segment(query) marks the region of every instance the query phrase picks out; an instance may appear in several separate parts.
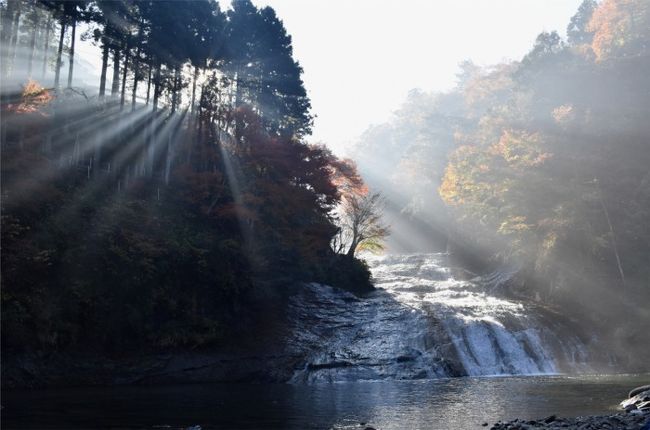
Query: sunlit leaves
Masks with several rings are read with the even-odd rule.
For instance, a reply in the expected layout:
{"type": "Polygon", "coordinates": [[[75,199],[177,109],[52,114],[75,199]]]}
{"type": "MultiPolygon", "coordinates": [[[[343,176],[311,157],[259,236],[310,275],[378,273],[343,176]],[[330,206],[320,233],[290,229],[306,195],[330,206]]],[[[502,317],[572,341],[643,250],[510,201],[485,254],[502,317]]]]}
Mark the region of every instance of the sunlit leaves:
{"type": "Polygon", "coordinates": [[[20,101],[18,104],[9,105],[7,109],[8,111],[20,114],[25,114],[38,113],[42,115],[45,114],[44,110],[47,106],[54,98],[50,90],[44,88],[37,82],[30,79],[23,86],[20,101]]]}
{"type": "Polygon", "coordinates": [[[557,123],[564,126],[565,126],[576,120],[576,110],[571,104],[566,104],[556,107],[551,113],[552,116],[557,123]]]}
{"type": "Polygon", "coordinates": [[[645,0],[604,0],[595,10],[588,25],[588,30],[594,34],[591,46],[596,56],[597,60],[601,61],[613,56],[640,55],[647,52],[648,48],[647,44],[650,37],[650,4],[645,0]]]}
{"type": "MultiPolygon", "coordinates": [[[[491,147],[491,151],[505,160],[511,168],[519,170],[537,166],[549,159],[552,155],[542,147],[542,139],[538,133],[519,132],[512,130],[504,130],[502,135],[498,142],[491,147]]],[[[479,166],[480,170],[486,168],[479,166]]]]}

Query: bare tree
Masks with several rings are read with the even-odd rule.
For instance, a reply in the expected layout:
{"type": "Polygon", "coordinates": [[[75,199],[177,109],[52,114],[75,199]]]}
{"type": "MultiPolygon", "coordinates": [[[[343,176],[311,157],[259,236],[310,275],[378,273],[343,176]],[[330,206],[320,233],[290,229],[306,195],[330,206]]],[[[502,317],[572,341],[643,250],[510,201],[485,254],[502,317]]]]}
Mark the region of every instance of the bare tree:
{"type": "Polygon", "coordinates": [[[370,193],[360,194],[354,193],[344,197],[340,210],[340,222],[339,231],[332,244],[335,251],[339,253],[345,253],[348,257],[353,258],[356,252],[362,250],[379,251],[384,249],[384,239],[389,235],[389,228],[382,222],[382,216],[385,204],[385,198],[379,193],[370,193]]]}

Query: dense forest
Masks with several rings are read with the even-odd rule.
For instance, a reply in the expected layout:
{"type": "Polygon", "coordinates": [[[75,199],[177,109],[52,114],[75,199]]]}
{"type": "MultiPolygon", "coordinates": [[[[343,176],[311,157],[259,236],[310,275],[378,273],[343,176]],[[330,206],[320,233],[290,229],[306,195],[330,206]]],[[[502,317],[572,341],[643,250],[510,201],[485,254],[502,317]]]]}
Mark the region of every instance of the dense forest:
{"type": "Polygon", "coordinates": [[[607,324],[618,342],[639,344],[648,310],[632,305],[648,301],[650,277],[650,156],[649,140],[650,96],[650,4],[643,0],[585,0],[570,21],[566,41],[555,32],[541,32],[529,53],[520,60],[482,68],[468,61],[462,64],[456,88],[444,94],[414,90],[390,122],[368,129],[352,152],[371,187],[382,187],[395,202],[392,215],[409,240],[390,245],[397,249],[429,248],[452,251],[464,266],[478,271],[506,265],[521,270],[521,282],[511,286],[511,293],[522,294],[552,305],[563,305],[566,313],[583,317],[595,324],[607,324]],[[424,243],[408,226],[425,225],[429,233],[424,243]]]}
{"type": "Polygon", "coordinates": [[[369,193],[351,161],[338,159],[327,148],[304,143],[313,123],[309,100],[301,78],[302,68],[293,58],[291,38],[271,7],[257,8],[248,0],[236,0],[226,13],[212,0],[179,3],[171,1],[40,1],[8,0],[2,2],[2,352],[76,350],[116,353],[162,348],[215,346],[232,339],[269,307],[278,305],[289,286],[298,282],[322,282],[359,293],[371,289],[368,269],[354,254],[365,245],[377,248],[387,231],[379,224],[377,198],[369,193]],[[80,40],[93,43],[99,48],[100,80],[89,84],[86,76],[77,79],[79,63],[74,51],[80,40]]]}

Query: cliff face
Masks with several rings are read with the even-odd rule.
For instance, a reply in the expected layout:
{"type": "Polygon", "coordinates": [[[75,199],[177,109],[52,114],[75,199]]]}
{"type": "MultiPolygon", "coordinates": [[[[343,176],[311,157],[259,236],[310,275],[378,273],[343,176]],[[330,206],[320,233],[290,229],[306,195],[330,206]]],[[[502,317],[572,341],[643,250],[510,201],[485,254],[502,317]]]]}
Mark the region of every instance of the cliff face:
{"type": "Polygon", "coordinates": [[[502,271],[468,280],[456,278],[445,254],[409,254],[369,258],[377,290],[361,297],[336,288],[314,283],[288,288],[284,297],[265,297],[252,313],[241,316],[244,328],[221,347],[201,350],[143,351],[110,358],[84,353],[31,354],[15,355],[5,352],[2,374],[4,387],[123,384],[148,384],[214,382],[290,382],[294,383],[418,379],[461,376],[575,373],[599,371],[612,373],[625,370],[615,351],[603,350],[595,337],[577,321],[521,298],[512,298],[510,283],[517,283],[517,271],[502,271]]]}

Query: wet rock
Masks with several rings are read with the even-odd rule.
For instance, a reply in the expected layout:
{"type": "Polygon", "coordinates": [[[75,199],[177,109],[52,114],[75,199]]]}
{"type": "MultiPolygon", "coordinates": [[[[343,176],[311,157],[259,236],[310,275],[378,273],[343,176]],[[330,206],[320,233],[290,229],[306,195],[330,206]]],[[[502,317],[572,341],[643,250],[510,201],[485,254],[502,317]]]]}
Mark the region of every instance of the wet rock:
{"type": "Polygon", "coordinates": [[[624,409],[626,412],[630,412],[637,409],[636,405],[634,404],[629,404],[625,406],[624,409]]]}
{"type": "Polygon", "coordinates": [[[650,430],[650,402],[647,398],[650,394],[650,390],[639,390],[635,389],[630,392],[631,398],[621,402],[621,406],[625,409],[626,412],[602,416],[591,416],[571,418],[559,418],[555,415],[551,415],[543,419],[523,422],[517,419],[507,422],[497,422],[491,429],[496,430],[552,429],[559,429],[568,428],[582,430],[597,430],[616,429],[639,430],[650,430]]]}
{"type": "Polygon", "coordinates": [[[556,420],[556,415],[551,415],[547,417],[544,420],[545,423],[550,423],[556,420]]]}
{"type": "Polygon", "coordinates": [[[626,429],[633,430],[650,430],[650,411],[645,411],[635,410],[634,413],[622,413],[604,416],[591,416],[571,418],[554,419],[547,422],[548,418],[535,421],[528,421],[524,423],[520,421],[499,422],[490,429],[497,430],[551,429],[557,429],[568,428],[582,430],[626,429]]]}
{"type": "Polygon", "coordinates": [[[650,401],[644,401],[640,403],[639,403],[636,405],[637,409],[642,411],[649,410],[650,410],[650,401]]]}
{"type": "Polygon", "coordinates": [[[632,411],[638,409],[650,409],[650,389],[642,390],[640,389],[648,386],[644,386],[633,390],[629,393],[633,396],[621,402],[620,405],[624,410],[628,411],[632,411]]]}

